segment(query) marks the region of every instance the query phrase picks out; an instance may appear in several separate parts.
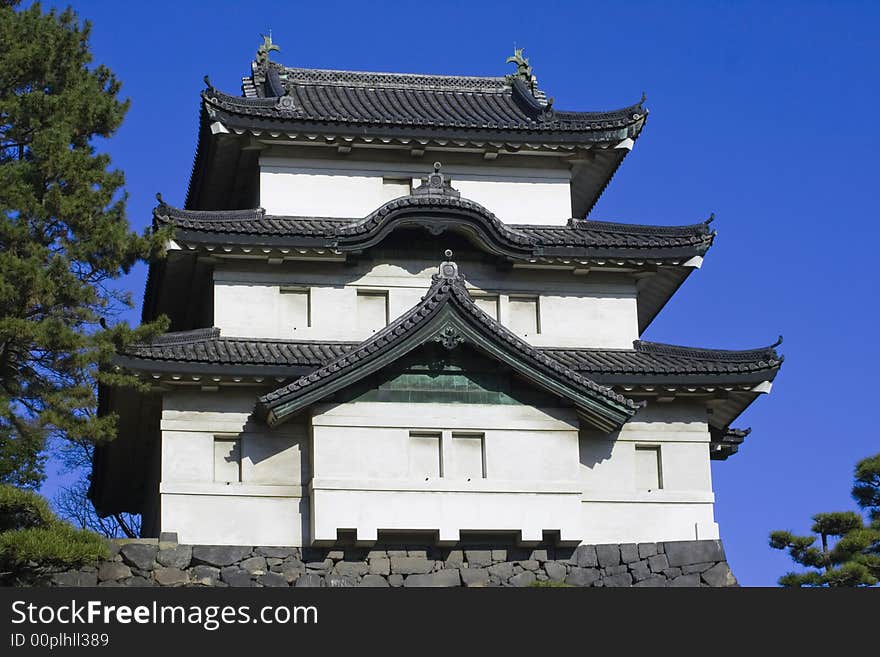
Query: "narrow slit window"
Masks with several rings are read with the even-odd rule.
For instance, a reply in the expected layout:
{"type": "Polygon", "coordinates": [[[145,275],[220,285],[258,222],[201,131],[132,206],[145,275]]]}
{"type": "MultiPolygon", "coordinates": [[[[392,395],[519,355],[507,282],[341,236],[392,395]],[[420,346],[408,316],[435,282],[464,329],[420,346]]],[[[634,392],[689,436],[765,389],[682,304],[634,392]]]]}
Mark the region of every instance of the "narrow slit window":
{"type": "Polygon", "coordinates": [[[357,295],[357,319],[359,328],[366,329],[375,332],[385,327],[388,322],[388,296],[387,291],[358,290],[357,295]]]}
{"type": "Polygon", "coordinates": [[[443,477],[442,448],[442,436],[440,432],[427,432],[411,431],[409,435],[409,459],[410,477],[430,479],[443,477]]]}
{"type": "Polygon", "coordinates": [[[485,438],[484,433],[465,433],[453,432],[451,436],[451,471],[450,476],[460,479],[480,479],[486,477],[485,438]]]}
{"type": "Polygon", "coordinates": [[[636,488],[639,490],[658,490],[662,489],[662,473],[661,454],[659,446],[648,446],[640,445],[635,447],[636,465],[636,488]]]}
{"type": "Polygon", "coordinates": [[[508,306],[508,328],[516,334],[528,336],[540,333],[540,327],[539,304],[538,297],[534,296],[510,296],[508,306]]]}
{"type": "Polygon", "coordinates": [[[214,481],[220,483],[234,483],[241,482],[241,442],[239,438],[219,437],[215,437],[214,442],[214,481]]]}
{"type": "Polygon", "coordinates": [[[311,305],[310,292],[309,288],[289,287],[282,286],[280,289],[281,322],[283,326],[288,327],[293,330],[307,328],[311,326],[311,305]]]}
{"type": "Polygon", "coordinates": [[[496,320],[498,319],[498,310],[499,298],[497,295],[477,294],[473,294],[472,297],[476,306],[491,317],[496,320]]]}

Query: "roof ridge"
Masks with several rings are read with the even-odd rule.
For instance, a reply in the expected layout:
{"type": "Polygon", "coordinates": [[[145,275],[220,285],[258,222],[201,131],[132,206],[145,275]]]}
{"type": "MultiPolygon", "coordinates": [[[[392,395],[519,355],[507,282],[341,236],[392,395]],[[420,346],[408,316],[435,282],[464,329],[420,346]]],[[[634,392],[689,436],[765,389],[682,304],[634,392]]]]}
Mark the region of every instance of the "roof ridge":
{"type": "Polygon", "coordinates": [[[425,82],[432,83],[439,89],[457,90],[462,89],[485,92],[503,92],[510,89],[510,85],[504,76],[484,76],[382,71],[366,71],[347,69],[292,67],[272,62],[271,66],[289,81],[297,81],[316,84],[374,86],[405,87],[425,88],[425,82]]]}
{"type": "Polygon", "coordinates": [[[194,210],[181,208],[167,204],[159,197],[159,203],[153,210],[154,216],[161,218],[197,219],[201,221],[218,222],[248,219],[263,218],[267,216],[264,208],[260,207],[256,208],[233,210],[194,210]]]}
{"type": "Polygon", "coordinates": [[[158,335],[151,341],[131,346],[136,349],[148,348],[152,346],[161,345],[169,346],[174,345],[187,344],[212,340],[220,338],[221,329],[217,327],[208,327],[185,331],[171,332],[158,335]]]}
{"type": "Polygon", "coordinates": [[[643,352],[678,356],[703,360],[720,360],[738,362],[743,362],[751,360],[769,360],[782,362],[783,358],[775,350],[775,345],[743,350],[703,348],[639,340],[634,340],[633,345],[635,350],[643,352]]]}
{"type": "Polygon", "coordinates": [[[593,230],[603,232],[642,232],[648,234],[661,234],[665,235],[697,231],[701,234],[707,235],[711,232],[707,221],[690,224],[671,225],[651,224],[640,224],[589,219],[576,219],[569,220],[569,226],[576,230],[593,230]]]}
{"type": "Polygon", "coordinates": [[[282,338],[267,338],[240,336],[221,336],[221,328],[215,326],[181,331],[172,331],[160,334],[148,342],[134,344],[131,348],[148,348],[152,346],[166,346],[180,344],[188,344],[213,340],[225,342],[241,342],[255,344],[278,344],[332,346],[351,346],[359,344],[359,341],[333,340],[302,340],[282,338]]]}
{"type": "Polygon", "coordinates": [[[360,343],[356,341],[336,340],[302,340],[282,338],[257,338],[233,336],[220,338],[228,342],[242,342],[259,344],[312,345],[324,346],[326,345],[337,346],[355,346],[360,343]]]}

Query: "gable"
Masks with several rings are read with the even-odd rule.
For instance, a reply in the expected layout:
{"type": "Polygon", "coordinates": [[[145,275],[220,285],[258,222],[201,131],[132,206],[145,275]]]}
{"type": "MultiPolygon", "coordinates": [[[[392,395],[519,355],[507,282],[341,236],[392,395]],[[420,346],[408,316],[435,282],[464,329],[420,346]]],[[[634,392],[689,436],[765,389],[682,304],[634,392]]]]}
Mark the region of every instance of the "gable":
{"type": "Polygon", "coordinates": [[[475,306],[454,261],[442,262],[431,288],[419,303],[399,318],[347,353],[331,361],[319,369],[259,398],[255,412],[271,426],[275,426],[314,404],[363,380],[427,343],[434,343],[452,352],[466,344],[474,347],[487,357],[504,365],[549,393],[569,401],[587,423],[602,431],[613,431],[635,414],[639,405],[575,372],[560,362],[541,353],[475,306]]]}
{"type": "Polygon", "coordinates": [[[344,390],[338,392],[329,399],[339,402],[385,402],[514,405],[524,405],[536,407],[571,407],[570,403],[535,386],[533,382],[522,377],[510,368],[484,355],[467,344],[455,350],[448,350],[435,343],[428,343],[419,347],[397,361],[344,390]]]}

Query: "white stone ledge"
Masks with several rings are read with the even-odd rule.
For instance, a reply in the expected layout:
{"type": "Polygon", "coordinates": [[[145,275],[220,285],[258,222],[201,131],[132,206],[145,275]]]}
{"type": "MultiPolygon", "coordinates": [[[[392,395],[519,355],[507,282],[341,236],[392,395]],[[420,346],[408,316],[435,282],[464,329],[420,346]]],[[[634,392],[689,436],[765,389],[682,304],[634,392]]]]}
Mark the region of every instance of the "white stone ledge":
{"type": "Polygon", "coordinates": [[[700,431],[686,430],[679,432],[674,431],[676,430],[642,431],[633,432],[628,430],[619,434],[615,442],[622,444],[625,443],[642,443],[651,442],[661,444],[670,444],[679,443],[686,444],[703,443],[707,445],[710,443],[710,435],[706,430],[700,431]]]}
{"type": "Polygon", "coordinates": [[[662,417],[646,419],[646,420],[636,417],[625,425],[625,429],[621,432],[622,434],[645,433],[663,433],[667,432],[682,433],[707,433],[707,420],[692,421],[672,420],[662,417]]]}
{"type": "Polygon", "coordinates": [[[477,479],[469,481],[459,480],[432,479],[428,481],[418,480],[383,481],[355,479],[314,478],[309,486],[310,490],[350,490],[396,492],[431,492],[533,494],[556,494],[582,495],[582,485],[576,481],[522,481],[477,479]]]}
{"type": "MultiPolygon", "coordinates": [[[[163,431],[169,431],[193,433],[243,433],[247,431],[246,425],[241,422],[218,421],[210,418],[204,418],[191,417],[183,419],[163,419],[160,423],[160,429],[163,431]]],[[[204,393],[208,395],[215,393],[204,393]]]]}
{"type": "Polygon", "coordinates": [[[295,498],[308,497],[307,487],[302,485],[261,484],[243,483],[235,483],[225,484],[213,482],[161,482],[160,487],[160,494],[189,495],[210,495],[252,497],[290,497],[295,498]]]}
{"type": "MultiPolygon", "coordinates": [[[[302,440],[307,437],[307,432],[302,425],[294,423],[283,425],[276,430],[270,430],[264,425],[260,425],[250,421],[246,423],[235,421],[219,421],[215,419],[179,415],[174,419],[163,419],[160,423],[160,429],[164,432],[172,432],[180,434],[190,434],[194,437],[206,434],[227,433],[249,435],[272,438],[302,440]]],[[[209,395],[216,393],[203,393],[209,395]]]]}
{"type": "Polygon", "coordinates": [[[593,502],[612,503],[666,503],[675,504],[679,503],[712,504],[715,500],[714,493],[709,491],[679,490],[633,491],[619,491],[593,490],[587,489],[582,492],[582,502],[587,503],[593,502]]]}

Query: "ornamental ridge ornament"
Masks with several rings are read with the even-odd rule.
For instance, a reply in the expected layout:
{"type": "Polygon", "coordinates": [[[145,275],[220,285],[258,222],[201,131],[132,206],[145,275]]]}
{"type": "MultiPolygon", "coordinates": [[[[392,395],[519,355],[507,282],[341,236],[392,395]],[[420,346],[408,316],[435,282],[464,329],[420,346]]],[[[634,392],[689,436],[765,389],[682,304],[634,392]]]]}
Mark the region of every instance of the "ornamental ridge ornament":
{"type": "Polygon", "coordinates": [[[450,183],[440,171],[442,166],[440,162],[434,162],[434,171],[426,177],[422,179],[422,184],[412,192],[412,196],[445,196],[457,198],[461,196],[459,191],[452,188],[450,183]]]}
{"type": "Polygon", "coordinates": [[[447,259],[440,264],[438,272],[439,277],[447,279],[456,279],[460,278],[458,267],[456,263],[451,260],[453,253],[450,249],[446,249],[444,254],[447,259]]]}
{"type": "Polygon", "coordinates": [[[531,87],[532,85],[533,72],[528,59],[523,55],[524,49],[522,48],[514,48],[514,55],[507,58],[505,63],[515,63],[517,67],[517,71],[514,75],[520,78],[531,87]]]}
{"type": "Polygon", "coordinates": [[[263,43],[257,48],[255,63],[258,68],[264,68],[268,66],[269,60],[269,53],[273,51],[277,52],[281,52],[281,47],[272,42],[271,31],[269,35],[261,35],[263,39],[263,43]]]}

